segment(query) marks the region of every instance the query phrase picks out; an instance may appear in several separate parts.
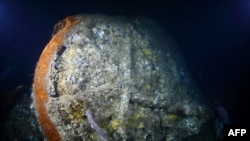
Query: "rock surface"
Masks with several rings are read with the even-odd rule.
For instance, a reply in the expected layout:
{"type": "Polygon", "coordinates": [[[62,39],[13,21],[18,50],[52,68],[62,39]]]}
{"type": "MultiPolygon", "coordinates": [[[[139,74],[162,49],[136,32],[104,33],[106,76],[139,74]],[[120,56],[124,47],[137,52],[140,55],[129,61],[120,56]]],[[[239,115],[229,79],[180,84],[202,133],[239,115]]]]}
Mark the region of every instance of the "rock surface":
{"type": "Polygon", "coordinates": [[[32,106],[32,99],[30,95],[30,93],[22,93],[22,96],[14,106],[8,114],[8,115],[4,123],[0,123],[0,140],[3,141],[16,141],[14,140],[23,141],[39,141],[43,140],[43,136],[39,128],[39,125],[37,121],[34,113],[34,109],[32,106]]]}

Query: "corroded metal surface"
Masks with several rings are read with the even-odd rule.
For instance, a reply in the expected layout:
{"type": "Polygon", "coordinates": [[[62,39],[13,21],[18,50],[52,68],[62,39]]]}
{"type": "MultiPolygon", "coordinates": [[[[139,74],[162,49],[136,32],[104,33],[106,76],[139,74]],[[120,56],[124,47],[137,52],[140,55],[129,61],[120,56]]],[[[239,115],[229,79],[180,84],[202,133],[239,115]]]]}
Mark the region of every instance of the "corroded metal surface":
{"type": "Polygon", "coordinates": [[[208,119],[210,115],[208,108],[198,102],[196,96],[200,94],[194,86],[192,81],[184,65],[178,55],[178,49],[173,43],[172,39],[154,22],[148,19],[142,18],[128,19],[124,17],[111,17],[99,15],[77,15],[73,23],[67,26],[67,19],[55,26],[55,31],[52,39],[43,52],[39,60],[36,70],[34,82],[34,102],[40,124],[47,138],[53,137],[53,134],[58,134],[58,140],[103,140],[107,139],[118,140],[176,140],[191,136],[199,133],[201,127],[208,119]],[[91,117],[92,124],[96,125],[94,129],[88,121],[91,117]],[[92,111],[91,116],[85,114],[90,110],[92,111]],[[98,129],[99,133],[94,131],[98,129]]]}

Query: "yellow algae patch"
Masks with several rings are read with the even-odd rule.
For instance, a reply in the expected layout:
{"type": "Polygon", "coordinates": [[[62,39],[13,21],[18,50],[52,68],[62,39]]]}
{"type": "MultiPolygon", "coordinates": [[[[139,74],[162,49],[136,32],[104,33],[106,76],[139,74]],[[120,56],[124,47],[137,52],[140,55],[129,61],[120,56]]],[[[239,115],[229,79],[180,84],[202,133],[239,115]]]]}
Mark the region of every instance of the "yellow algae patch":
{"type": "Polygon", "coordinates": [[[121,120],[117,119],[113,120],[109,123],[109,125],[108,126],[111,131],[117,130],[121,123],[121,120]]]}
{"type": "Polygon", "coordinates": [[[149,56],[153,55],[152,51],[151,50],[147,48],[143,48],[142,51],[144,55],[149,56]]]}
{"type": "Polygon", "coordinates": [[[71,48],[70,47],[68,55],[70,61],[72,59],[75,54],[75,50],[71,48]]]}
{"type": "Polygon", "coordinates": [[[144,122],[140,122],[138,126],[138,129],[141,129],[145,127],[145,126],[144,122]]]}
{"type": "Polygon", "coordinates": [[[177,119],[179,117],[175,114],[167,114],[167,119],[172,121],[177,119]]]}

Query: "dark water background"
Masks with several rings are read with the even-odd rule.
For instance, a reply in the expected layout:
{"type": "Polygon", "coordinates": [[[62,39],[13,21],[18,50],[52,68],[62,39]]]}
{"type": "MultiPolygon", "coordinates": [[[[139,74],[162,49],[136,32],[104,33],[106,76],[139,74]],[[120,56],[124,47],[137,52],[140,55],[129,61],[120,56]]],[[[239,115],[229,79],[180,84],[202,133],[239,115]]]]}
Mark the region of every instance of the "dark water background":
{"type": "Polygon", "coordinates": [[[10,67],[11,69],[4,79],[4,81],[0,81],[1,95],[4,95],[6,91],[14,88],[18,85],[23,85],[31,88],[34,70],[37,61],[43,49],[50,39],[54,24],[68,16],[81,13],[94,14],[121,15],[135,17],[133,16],[142,15],[154,19],[163,25],[170,33],[180,48],[184,59],[195,81],[200,88],[205,99],[211,103],[216,99],[227,109],[232,123],[235,124],[246,124],[250,125],[250,116],[248,115],[250,106],[249,102],[250,86],[250,0],[240,0],[208,1],[200,0],[195,1],[175,0],[160,2],[147,0],[140,2],[134,2],[120,1],[112,2],[103,1],[99,2],[95,1],[91,2],[71,1],[45,1],[33,2],[30,0],[17,1],[19,0],[0,0],[0,75],[10,67]]]}

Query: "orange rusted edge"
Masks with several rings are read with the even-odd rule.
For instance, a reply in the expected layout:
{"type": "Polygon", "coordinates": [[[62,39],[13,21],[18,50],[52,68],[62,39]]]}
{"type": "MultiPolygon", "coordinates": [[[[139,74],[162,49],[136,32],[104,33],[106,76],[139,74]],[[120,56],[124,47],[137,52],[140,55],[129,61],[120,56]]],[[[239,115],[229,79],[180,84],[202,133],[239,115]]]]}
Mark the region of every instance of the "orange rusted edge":
{"type": "Polygon", "coordinates": [[[46,90],[46,79],[48,71],[49,68],[53,57],[58,48],[62,43],[64,39],[64,35],[69,31],[72,26],[77,24],[81,21],[80,17],[70,16],[66,18],[61,22],[64,22],[64,26],[59,32],[54,35],[48,44],[47,44],[40,57],[35,70],[34,83],[33,87],[34,97],[34,104],[36,111],[37,118],[39,123],[42,128],[44,136],[46,137],[48,141],[60,141],[61,139],[59,133],[54,125],[50,119],[45,106],[49,99],[48,94],[46,90]]]}

